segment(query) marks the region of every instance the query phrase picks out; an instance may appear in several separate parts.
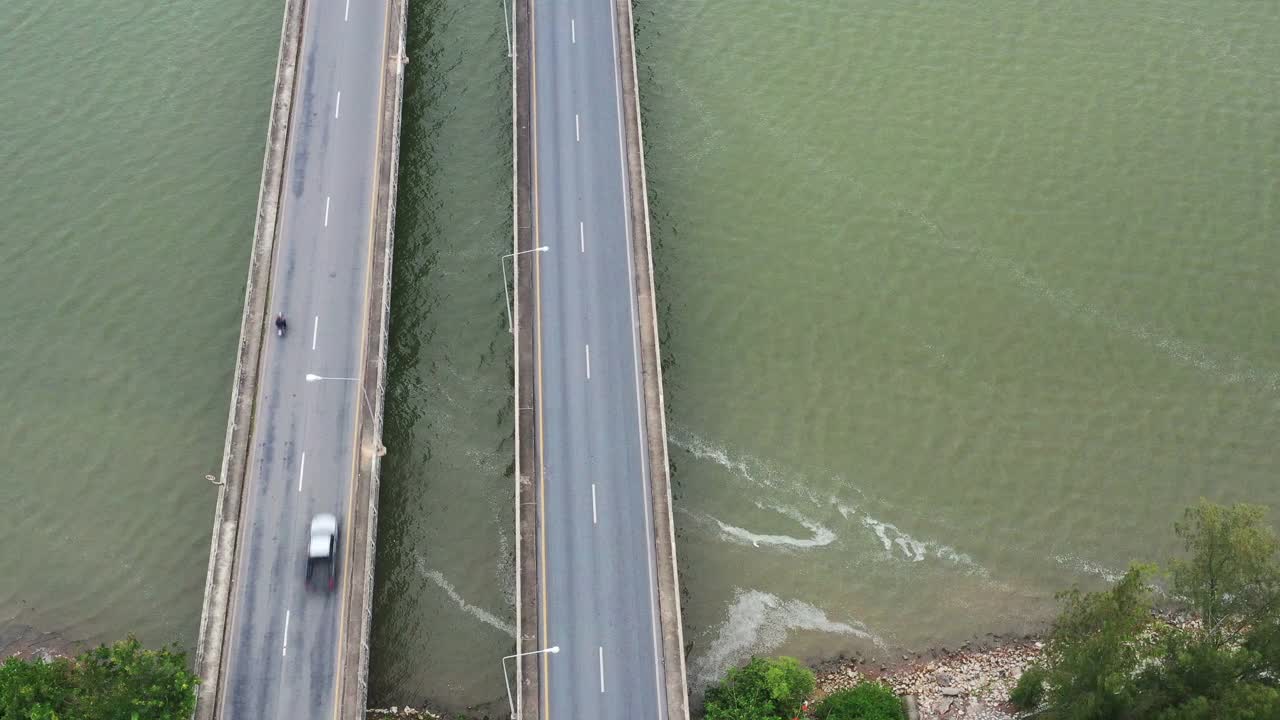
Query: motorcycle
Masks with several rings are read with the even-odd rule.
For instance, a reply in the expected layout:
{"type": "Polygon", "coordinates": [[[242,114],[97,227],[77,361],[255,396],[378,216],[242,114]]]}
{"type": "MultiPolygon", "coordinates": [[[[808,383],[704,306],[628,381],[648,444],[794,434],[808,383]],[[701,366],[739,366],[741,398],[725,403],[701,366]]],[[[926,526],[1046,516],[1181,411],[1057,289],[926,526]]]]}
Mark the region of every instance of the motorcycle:
{"type": "Polygon", "coordinates": [[[278,314],[275,320],[275,325],[278,337],[283,337],[287,326],[287,324],[283,314],[278,314]]]}

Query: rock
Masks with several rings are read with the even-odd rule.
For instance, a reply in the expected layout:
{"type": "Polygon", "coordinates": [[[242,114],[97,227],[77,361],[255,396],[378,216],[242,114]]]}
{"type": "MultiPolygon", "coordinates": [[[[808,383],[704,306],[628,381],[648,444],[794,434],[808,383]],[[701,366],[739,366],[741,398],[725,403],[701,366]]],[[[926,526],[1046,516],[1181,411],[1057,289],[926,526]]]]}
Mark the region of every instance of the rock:
{"type": "Polygon", "coordinates": [[[940,687],[939,690],[940,694],[947,697],[952,697],[961,695],[962,693],[961,689],[954,687],[940,687]]]}
{"type": "Polygon", "coordinates": [[[394,715],[398,714],[398,706],[393,706],[390,708],[390,712],[393,716],[394,715]]]}
{"type": "Polygon", "coordinates": [[[952,676],[948,673],[941,671],[939,671],[934,674],[934,681],[940,686],[950,686],[953,682],[952,676]]]}
{"type": "Polygon", "coordinates": [[[1036,641],[1033,645],[1036,650],[1040,650],[1044,647],[1042,642],[1036,641]]]}
{"type": "Polygon", "coordinates": [[[846,667],[844,673],[850,678],[855,678],[856,674],[852,668],[846,667]]]}

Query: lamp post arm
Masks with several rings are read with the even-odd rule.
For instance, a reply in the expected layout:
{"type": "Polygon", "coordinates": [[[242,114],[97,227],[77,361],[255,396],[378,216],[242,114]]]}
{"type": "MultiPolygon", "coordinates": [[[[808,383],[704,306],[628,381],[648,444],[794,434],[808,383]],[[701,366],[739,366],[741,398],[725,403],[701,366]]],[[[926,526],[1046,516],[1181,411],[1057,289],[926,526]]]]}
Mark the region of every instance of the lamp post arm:
{"type": "Polygon", "coordinates": [[[505,663],[509,659],[546,653],[549,654],[557,654],[560,650],[559,646],[551,646],[553,647],[509,655],[502,658],[502,662],[504,671],[504,682],[506,686],[511,714],[511,718],[516,718],[516,713],[511,693],[509,678],[505,663]]]}

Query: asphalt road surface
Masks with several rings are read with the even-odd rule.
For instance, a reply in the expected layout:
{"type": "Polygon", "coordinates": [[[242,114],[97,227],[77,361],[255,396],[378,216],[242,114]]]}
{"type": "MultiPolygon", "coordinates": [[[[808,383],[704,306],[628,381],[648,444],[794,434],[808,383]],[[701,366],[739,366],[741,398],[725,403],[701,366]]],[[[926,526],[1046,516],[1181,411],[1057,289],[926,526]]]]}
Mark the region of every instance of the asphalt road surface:
{"type": "Polygon", "coordinates": [[[662,718],[666,716],[644,420],[642,413],[637,315],[629,249],[628,199],[622,141],[621,90],[612,0],[535,0],[533,27],[536,245],[550,248],[535,255],[539,448],[543,460],[540,473],[542,603],[539,620],[543,647],[559,646],[558,654],[543,654],[543,718],[662,718]]]}
{"type": "MultiPolygon", "coordinates": [[[[362,396],[357,377],[364,336],[364,301],[370,249],[378,116],[388,7],[384,0],[330,0],[307,3],[296,94],[289,136],[268,312],[284,312],[289,324],[283,339],[271,331],[264,347],[234,576],[220,719],[326,718],[334,715],[340,638],[341,584],[337,592],[307,592],[304,582],[309,524],[314,513],[329,512],[339,517],[339,559],[343,556],[362,396]],[[333,378],[308,383],[307,374],[333,378]]],[[[352,582],[341,561],[336,569],[339,584],[352,582]]]]}

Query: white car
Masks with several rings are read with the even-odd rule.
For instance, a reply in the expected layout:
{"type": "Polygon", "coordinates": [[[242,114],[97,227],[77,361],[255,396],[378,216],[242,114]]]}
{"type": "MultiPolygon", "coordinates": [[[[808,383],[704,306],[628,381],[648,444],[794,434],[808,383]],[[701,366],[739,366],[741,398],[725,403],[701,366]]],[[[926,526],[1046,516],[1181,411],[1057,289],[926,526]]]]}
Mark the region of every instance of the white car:
{"type": "Polygon", "coordinates": [[[331,591],[335,588],[338,533],[337,518],[333,514],[323,513],[314,516],[311,522],[306,571],[306,589],[324,589],[331,591]],[[317,579],[317,570],[323,577],[317,579]]]}

